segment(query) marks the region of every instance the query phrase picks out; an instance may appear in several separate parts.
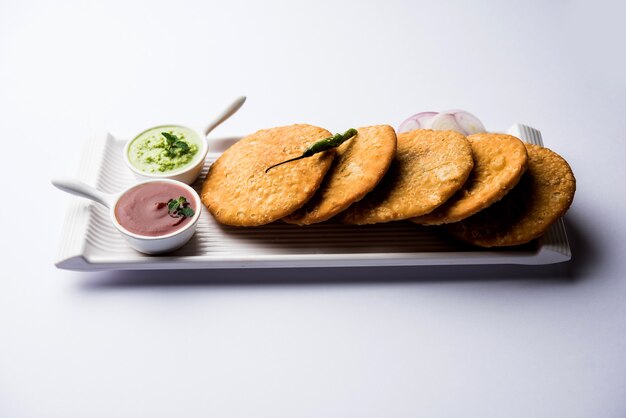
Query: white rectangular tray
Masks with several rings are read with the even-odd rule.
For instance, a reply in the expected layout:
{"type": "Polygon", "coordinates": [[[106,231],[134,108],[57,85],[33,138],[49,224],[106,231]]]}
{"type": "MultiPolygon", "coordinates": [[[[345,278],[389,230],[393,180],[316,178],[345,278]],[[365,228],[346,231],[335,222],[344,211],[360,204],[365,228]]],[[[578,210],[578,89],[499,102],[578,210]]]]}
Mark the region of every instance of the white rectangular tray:
{"type": "MultiPolygon", "coordinates": [[[[90,271],[102,270],[252,268],[378,266],[404,266],[466,264],[550,264],[570,260],[571,254],[562,219],[556,222],[543,237],[528,245],[503,249],[483,249],[459,244],[438,233],[436,228],[423,227],[409,222],[398,222],[367,226],[348,226],[331,222],[305,227],[290,225],[279,222],[261,227],[249,228],[228,227],[216,223],[208,211],[203,210],[196,234],[188,244],[176,252],[161,256],[150,256],[139,253],[130,248],[111,224],[106,209],[87,200],[71,197],[55,265],[64,269],[90,271]]],[[[78,178],[108,193],[116,193],[133,183],[135,179],[122,160],[123,142],[108,134],[89,140],[83,151],[78,178]]],[[[542,145],[541,132],[518,123],[509,129],[509,133],[531,143],[542,145]]],[[[222,153],[229,141],[213,143],[201,179],[209,166],[222,153]]],[[[201,180],[193,186],[199,189],[201,180]]]]}

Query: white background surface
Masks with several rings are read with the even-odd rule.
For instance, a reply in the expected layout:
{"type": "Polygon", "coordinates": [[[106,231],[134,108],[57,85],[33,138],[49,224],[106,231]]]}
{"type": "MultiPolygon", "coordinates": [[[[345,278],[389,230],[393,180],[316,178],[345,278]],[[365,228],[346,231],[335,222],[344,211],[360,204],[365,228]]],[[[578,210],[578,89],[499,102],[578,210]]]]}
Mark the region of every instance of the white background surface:
{"type": "Polygon", "coordinates": [[[3,229],[0,292],[0,417],[526,417],[626,417],[626,200],[623,195],[626,149],[626,80],[624,10],[619,1],[487,2],[348,1],[180,2],[48,2],[0,1],[0,102],[3,229]],[[578,180],[578,192],[566,220],[573,252],[571,263],[553,266],[445,267],[381,269],[335,269],[121,273],[79,273],[56,270],[53,263],[68,198],[49,184],[51,177],[75,175],[82,145],[91,134],[107,131],[126,137],[156,123],[175,122],[201,127],[240,93],[249,96],[243,110],[215,132],[216,136],[238,135],[277,125],[305,122],[336,130],[384,122],[396,126],[408,115],[425,110],[466,109],[478,115],[490,130],[504,130],[517,121],[541,129],[546,144],[569,160],[578,180]]]}

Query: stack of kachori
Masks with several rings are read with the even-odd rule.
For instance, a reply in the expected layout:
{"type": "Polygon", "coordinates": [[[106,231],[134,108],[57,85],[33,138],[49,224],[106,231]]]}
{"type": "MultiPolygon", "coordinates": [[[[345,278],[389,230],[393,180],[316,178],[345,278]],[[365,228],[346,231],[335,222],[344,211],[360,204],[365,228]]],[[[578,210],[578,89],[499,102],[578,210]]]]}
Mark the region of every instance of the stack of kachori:
{"type": "Polygon", "coordinates": [[[525,144],[529,157],[527,170],[517,185],[500,201],[473,216],[459,222],[448,225],[447,229],[450,234],[457,238],[472,244],[486,247],[511,246],[524,244],[543,235],[552,224],[565,213],[572,203],[576,187],[576,181],[570,166],[561,156],[546,148],[531,144],[525,144]]]}
{"type": "Polygon", "coordinates": [[[575,179],[570,167],[562,157],[546,148],[525,143],[513,136],[494,133],[483,133],[466,136],[456,132],[418,129],[397,135],[389,125],[368,126],[357,129],[357,134],[336,148],[268,169],[275,164],[297,157],[312,144],[331,135],[327,130],[309,125],[300,124],[259,131],[239,141],[220,156],[210,168],[202,188],[201,198],[218,222],[235,226],[257,226],[281,220],[290,224],[309,225],[335,219],[345,224],[356,225],[373,224],[404,220],[424,225],[446,225],[441,228],[457,239],[482,247],[521,245],[541,236],[570,206],[575,192],[575,179]]]}

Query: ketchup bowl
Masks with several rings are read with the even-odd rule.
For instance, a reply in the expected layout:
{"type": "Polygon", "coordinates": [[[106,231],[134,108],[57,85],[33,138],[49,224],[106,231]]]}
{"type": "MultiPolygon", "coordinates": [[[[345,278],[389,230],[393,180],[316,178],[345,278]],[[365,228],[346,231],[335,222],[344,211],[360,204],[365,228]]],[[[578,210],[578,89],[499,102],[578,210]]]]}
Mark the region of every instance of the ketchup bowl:
{"type": "Polygon", "coordinates": [[[69,193],[92,200],[109,208],[111,222],[126,240],[131,247],[140,252],[148,254],[158,254],[173,251],[185,245],[191,238],[195,232],[202,208],[202,204],[200,198],[193,188],[179,181],[168,179],[158,179],[145,181],[134,185],[116,195],[107,194],[100,191],[79,181],[62,179],[52,181],[54,186],[69,193]]]}

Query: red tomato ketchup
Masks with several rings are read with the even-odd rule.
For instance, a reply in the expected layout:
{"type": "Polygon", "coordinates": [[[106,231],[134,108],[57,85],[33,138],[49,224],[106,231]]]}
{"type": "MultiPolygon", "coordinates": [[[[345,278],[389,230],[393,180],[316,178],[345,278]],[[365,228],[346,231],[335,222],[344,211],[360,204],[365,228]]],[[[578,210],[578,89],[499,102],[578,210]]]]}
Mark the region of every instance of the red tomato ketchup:
{"type": "Polygon", "coordinates": [[[115,217],[119,224],[128,231],[138,235],[155,237],[167,235],[183,228],[191,222],[192,217],[183,217],[177,216],[168,210],[168,201],[184,197],[194,213],[198,210],[195,199],[189,191],[179,185],[166,182],[151,182],[149,183],[141,184],[129,190],[120,197],[115,207],[115,217]]]}

